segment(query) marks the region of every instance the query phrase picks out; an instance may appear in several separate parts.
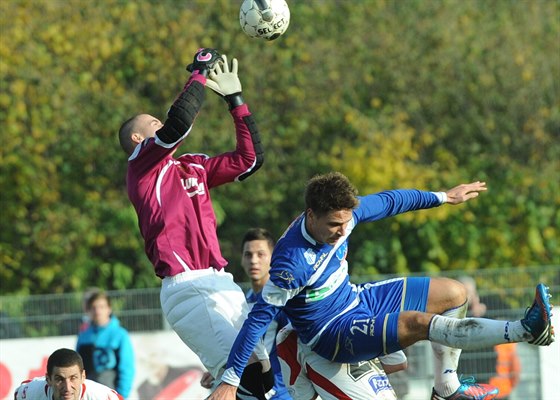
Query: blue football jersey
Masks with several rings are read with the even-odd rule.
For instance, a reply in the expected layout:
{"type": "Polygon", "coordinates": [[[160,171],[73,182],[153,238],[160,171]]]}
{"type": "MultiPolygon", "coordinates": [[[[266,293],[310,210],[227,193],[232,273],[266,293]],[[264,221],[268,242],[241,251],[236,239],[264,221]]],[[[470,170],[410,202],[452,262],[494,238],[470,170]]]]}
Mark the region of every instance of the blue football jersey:
{"type": "Polygon", "coordinates": [[[221,380],[233,384],[238,384],[240,376],[255,345],[277,313],[282,309],[290,320],[300,339],[311,347],[316,343],[321,335],[333,320],[357,306],[360,300],[356,286],[350,283],[346,258],[348,250],[348,239],[354,229],[359,223],[375,221],[409,211],[435,207],[443,203],[444,194],[410,189],[399,189],[358,197],[360,205],[356,208],[343,236],[333,245],[316,242],[305,229],[305,213],[296,218],[278,241],[274,249],[271,263],[270,278],[262,292],[262,296],[253,307],[238,336],[230,353],[226,370],[221,380]]]}

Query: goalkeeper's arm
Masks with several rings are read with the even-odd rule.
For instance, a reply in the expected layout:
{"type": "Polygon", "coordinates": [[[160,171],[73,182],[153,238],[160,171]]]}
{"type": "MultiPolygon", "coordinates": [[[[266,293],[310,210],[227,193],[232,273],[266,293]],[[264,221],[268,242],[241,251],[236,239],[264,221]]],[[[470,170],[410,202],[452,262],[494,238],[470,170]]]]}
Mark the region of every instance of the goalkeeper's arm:
{"type": "Polygon", "coordinates": [[[190,130],[199,111],[204,101],[205,95],[204,87],[207,82],[207,76],[210,70],[211,70],[222,61],[222,57],[217,50],[208,48],[202,48],[197,51],[192,62],[187,68],[192,74],[186,85],[169,110],[167,115],[168,117],[163,126],[156,134],[161,141],[168,144],[176,143],[179,140],[190,130]]]}
{"type": "Polygon", "coordinates": [[[204,85],[206,78],[199,74],[193,74],[185,86],[184,90],[182,91],[168,111],[166,120],[163,127],[156,132],[157,137],[163,142],[169,144],[175,143],[183,137],[190,130],[199,111],[204,101],[205,96],[204,85]]]}

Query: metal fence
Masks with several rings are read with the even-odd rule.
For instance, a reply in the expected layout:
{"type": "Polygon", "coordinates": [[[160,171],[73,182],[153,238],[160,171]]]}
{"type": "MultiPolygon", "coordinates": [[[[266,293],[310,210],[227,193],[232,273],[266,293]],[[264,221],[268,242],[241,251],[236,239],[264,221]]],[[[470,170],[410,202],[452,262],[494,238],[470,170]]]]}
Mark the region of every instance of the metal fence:
{"type": "MultiPolygon", "coordinates": [[[[0,339],[76,335],[83,321],[84,315],[82,304],[83,293],[67,293],[69,294],[25,296],[0,296],[0,339]]],[[[483,270],[474,272],[462,271],[446,272],[438,275],[454,278],[469,276],[475,279],[480,297],[487,306],[487,313],[484,317],[498,319],[519,319],[532,301],[536,283],[543,282],[549,286],[554,299],[558,304],[560,295],[560,265],[548,266],[483,270]]],[[[169,329],[160,309],[159,288],[108,291],[112,301],[113,310],[125,328],[132,332],[155,331],[169,329]]],[[[431,362],[431,350],[428,342],[421,342],[408,349],[409,367],[403,380],[394,378],[396,388],[404,382],[407,387],[402,388],[402,399],[411,399],[422,398],[431,387],[433,380],[431,362]]],[[[519,344],[518,350],[522,366],[521,383],[510,398],[514,400],[531,398],[531,394],[539,393],[539,356],[534,346],[519,344]]],[[[355,283],[390,278],[394,276],[368,277],[352,276],[355,283]]],[[[488,350],[472,353],[468,357],[483,360],[488,355],[488,350]]],[[[248,283],[241,283],[242,288],[247,289],[248,283]]],[[[485,379],[486,375],[478,378],[485,379]]]]}

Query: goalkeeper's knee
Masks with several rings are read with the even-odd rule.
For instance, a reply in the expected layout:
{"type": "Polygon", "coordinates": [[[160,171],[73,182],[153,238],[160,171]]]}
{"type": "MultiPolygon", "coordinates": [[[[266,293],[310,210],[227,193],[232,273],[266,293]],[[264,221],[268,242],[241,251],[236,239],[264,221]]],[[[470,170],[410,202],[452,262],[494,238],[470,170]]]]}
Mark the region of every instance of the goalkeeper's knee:
{"type": "Polygon", "coordinates": [[[255,362],[246,367],[241,377],[240,384],[238,388],[237,394],[237,399],[251,399],[266,400],[271,398],[275,393],[273,388],[274,384],[274,375],[271,368],[267,371],[263,373],[262,370],[262,364],[259,362],[255,362]]]}

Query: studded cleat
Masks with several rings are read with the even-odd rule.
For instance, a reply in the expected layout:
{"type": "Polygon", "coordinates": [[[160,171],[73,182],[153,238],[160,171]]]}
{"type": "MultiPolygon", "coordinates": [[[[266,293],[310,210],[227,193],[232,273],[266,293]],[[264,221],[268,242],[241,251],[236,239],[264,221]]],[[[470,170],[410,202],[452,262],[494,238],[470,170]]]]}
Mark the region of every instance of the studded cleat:
{"type": "Polygon", "coordinates": [[[551,323],[551,312],[552,306],[549,301],[551,295],[548,287],[541,283],[536,286],[536,292],[534,301],[531,307],[527,309],[525,316],[521,321],[524,328],[533,335],[533,340],[529,341],[528,343],[540,346],[546,346],[551,344],[555,340],[554,329],[551,323]]]}
{"type": "Polygon", "coordinates": [[[461,385],[452,395],[445,397],[438,395],[434,388],[432,392],[431,400],[487,400],[494,399],[498,395],[499,391],[495,386],[476,383],[474,378],[468,378],[461,381],[461,385]]]}

